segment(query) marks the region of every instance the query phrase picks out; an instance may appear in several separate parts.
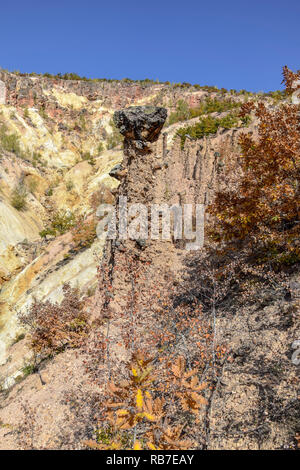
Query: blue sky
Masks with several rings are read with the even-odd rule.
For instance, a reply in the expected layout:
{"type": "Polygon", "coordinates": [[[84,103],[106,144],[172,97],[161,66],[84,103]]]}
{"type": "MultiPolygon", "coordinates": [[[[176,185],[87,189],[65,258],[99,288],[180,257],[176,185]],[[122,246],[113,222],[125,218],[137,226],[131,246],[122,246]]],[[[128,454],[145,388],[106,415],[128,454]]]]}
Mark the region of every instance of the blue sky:
{"type": "Polygon", "coordinates": [[[0,67],[12,70],[58,73],[73,72],[89,77],[108,78],[157,79],[161,81],[198,83],[202,85],[214,85],[221,87],[259,91],[267,91],[281,88],[281,67],[286,64],[293,70],[300,69],[300,36],[299,32],[300,12],[300,2],[295,0],[254,0],[250,1],[238,0],[180,0],[123,1],[101,0],[51,0],[15,0],[1,3],[0,10],[1,19],[0,32],[0,67]]]}

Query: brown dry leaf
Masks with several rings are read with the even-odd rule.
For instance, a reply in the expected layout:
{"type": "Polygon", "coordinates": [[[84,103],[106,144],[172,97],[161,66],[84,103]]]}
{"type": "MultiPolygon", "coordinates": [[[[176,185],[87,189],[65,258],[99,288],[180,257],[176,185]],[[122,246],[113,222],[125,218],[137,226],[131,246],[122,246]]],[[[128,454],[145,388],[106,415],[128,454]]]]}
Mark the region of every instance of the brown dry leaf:
{"type": "Polygon", "coordinates": [[[204,382],[204,383],[201,384],[196,388],[193,390],[200,391],[201,391],[207,388],[208,386],[208,384],[204,382]]]}
{"type": "Polygon", "coordinates": [[[111,403],[106,403],[108,402],[104,403],[104,405],[108,408],[118,408],[123,407],[123,409],[126,405],[127,404],[123,402],[111,403]]]}
{"type": "Polygon", "coordinates": [[[114,394],[120,392],[120,388],[117,387],[113,382],[109,382],[107,386],[110,392],[114,394]]]}
{"type": "MultiPolygon", "coordinates": [[[[187,379],[193,376],[195,376],[198,372],[198,370],[196,369],[192,369],[192,370],[186,373],[185,374],[185,379],[187,379]]],[[[197,377],[195,377],[196,379],[197,381],[197,377]]]]}
{"type": "Polygon", "coordinates": [[[174,375],[178,378],[182,378],[185,367],[185,361],[183,357],[181,356],[179,356],[176,360],[174,365],[171,368],[172,371],[174,375]]]}
{"type": "Polygon", "coordinates": [[[91,440],[86,440],[88,441],[84,441],[83,444],[89,448],[95,450],[102,450],[102,446],[100,445],[96,442],[91,440]]]}

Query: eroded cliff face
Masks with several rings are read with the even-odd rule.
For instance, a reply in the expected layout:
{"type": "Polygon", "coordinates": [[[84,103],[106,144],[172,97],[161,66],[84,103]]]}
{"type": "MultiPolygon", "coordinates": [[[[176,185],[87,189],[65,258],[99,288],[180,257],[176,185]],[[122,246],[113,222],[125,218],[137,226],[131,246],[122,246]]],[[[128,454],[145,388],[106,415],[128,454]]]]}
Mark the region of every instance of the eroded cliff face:
{"type": "MultiPolygon", "coordinates": [[[[148,264],[150,268],[144,268],[144,276],[149,282],[149,302],[151,297],[150,278],[155,285],[155,277],[161,282],[167,272],[179,281],[185,268],[186,245],[192,241],[183,238],[175,239],[173,233],[172,214],[170,218],[171,224],[171,239],[161,239],[161,226],[156,240],[153,236],[151,223],[152,211],[156,206],[177,207],[183,208],[185,204],[191,204],[194,211],[197,204],[205,206],[210,202],[217,184],[220,161],[218,150],[225,140],[230,146],[237,141],[240,130],[236,129],[221,133],[212,138],[203,138],[200,143],[187,139],[183,149],[179,138],[168,143],[169,127],[162,131],[162,126],[166,118],[165,108],[143,107],[131,107],[115,113],[114,120],[124,137],[124,157],[120,171],[118,197],[116,205],[117,223],[117,237],[122,223],[119,219],[121,200],[126,200],[127,219],[128,227],[134,218],[134,213],[130,214],[130,205],[142,204],[147,216],[147,223],[137,231],[141,233],[137,240],[119,238],[106,242],[105,253],[106,262],[111,266],[111,283],[114,294],[113,299],[109,301],[109,307],[116,314],[121,314],[130,298],[131,278],[128,270],[119,270],[118,266],[126,264],[126,255],[137,264],[148,264]]],[[[103,307],[101,300],[96,309],[100,312],[103,307]]],[[[103,295],[100,291],[96,299],[103,295]]],[[[144,292],[146,302],[147,294],[144,292]]]]}
{"type": "MultiPolygon", "coordinates": [[[[131,105],[161,104],[173,111],[179,99],[184,99],[188,105],[195,107],[208,97],[213,97],[217,94],[192,88],[182,89],[161,84],[140,84],[121,82],[102,82],[63,80],[40,77],[21,76],[0,70],[1,91],[0,112],[1,144],[0,175],[1,179],[0,226],[0,364],[5,363],[9,356],[7,348],[18,336],[21,331],[17,318],[18,312],[26,310],[33,298],[61,300],[63,283],[68,282],[86,292],[92,292],[96,285],[96,269],[103,245],[97,241],[89,248],[75,254],[71,235],[41,238],[39,233],[48,227],[57,212],[72,213],[76,216],[96,212],[91,206],[91,198],[101,189],[103,194],[100,202],[112,202],[119,182],[109,174],[111,169],[122,161],[121,140],[112,121],[114,111],[131,105]],[[22,192],[25,187],[26,194],[26,210],[14,207],[12,199],[16,189],[22,192]]],[[[174,134],[182,124],[177,123],[169,127],[164,149],[170,148],[174,134]]]]}

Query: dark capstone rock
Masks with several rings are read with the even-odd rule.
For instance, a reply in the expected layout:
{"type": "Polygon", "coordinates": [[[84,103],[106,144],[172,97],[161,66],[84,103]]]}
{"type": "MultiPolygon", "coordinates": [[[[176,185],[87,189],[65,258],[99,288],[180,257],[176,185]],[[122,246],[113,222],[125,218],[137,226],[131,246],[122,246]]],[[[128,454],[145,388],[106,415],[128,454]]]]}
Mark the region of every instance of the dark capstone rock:
{"type": "Polygon", "coordinates": [[[123,169],[122,164],[118,163],[120,164],[115,165],[110,171],[109,174],[110,176],[114,176],[117,173],[123,169]]]}
{"type": "Polygon", "coordinates": [[[123,168],[122,164],[118,164],[110,170],[109,174],[110,176],[115,178],[120,181],[120,180],[126,176],[127,170],[123,168]]]}
{"type": "Polygon", "coordinates": [[[137,146],[143,147],[148,142],[152,142],[156,140],[162,128],[167,117],[167,110],[161,107],[147,106],[139,106],[135,107],[131,107],[118,111],[114,113],[114,122],[122,135],[124,135],[125,139],[133,139],[141,144],[137,146]]]}

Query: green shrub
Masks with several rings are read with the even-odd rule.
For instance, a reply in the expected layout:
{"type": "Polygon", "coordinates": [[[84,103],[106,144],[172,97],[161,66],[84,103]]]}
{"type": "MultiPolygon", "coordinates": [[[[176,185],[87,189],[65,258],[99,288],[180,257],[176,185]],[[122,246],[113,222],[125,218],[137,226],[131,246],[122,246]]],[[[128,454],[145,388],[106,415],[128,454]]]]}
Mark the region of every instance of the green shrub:
{"type": "Polygon", "coordinates": [[[230,99],[213,99],[209,98],[202,103],[196,108],[189,108],[186,102],[179,100],[177,104],[176,111],[170,114],[169,120],[168,124],[170,125],[180,121],[184,121],[189,119],[208,114],[215,112],[222,112],[237,108],[241,106],[241,102],[236,102],[230,99]]]}
{"type": "Polygon", "coordinates": [[[58,211],[54,216],[51,224],[52,228],[61,234],[63,234],[70,230],[75,224],[75,217],[72,211],[58,211]]]}
{"type": "Polygon", "coordinates": [[[66,182],[66,187],[67,191],[71,191],[74,187],[74,185],[73,181],[70,180],[66,182]]]}
{"type": "Polygon", "coordinates": [[[250,115],[246,115],[246,116],[241,117],[242,124],[247,127],[250,123],[251,121],[251,117],[250,115]]]}
{"type": "Polygon", "coordinates": [[[30,181],[28,185],[29,192],[30,191],[33,195],[37,190],[39,185],[37,181],[30,181]]]}
{"type": "Polygon", "coordinates": [[[34,373],[35,369],[35,366],[33,364],[29,364],[25,366],[24,366],[22,370],[23,374],[23,379],[30,375],[34,373]]]}
{"type": "Polygon", "coordinates": [[[215,112],[222,112],[237,108],[241,106],[241,104],[242,103],[233,101],[230,99],[223,100],[213,99],[208,98],[207,100],[200,104],[201,105],[197,108],[193,109],[190,110],[191,119],[192,118],[206,114],[209,114],[215,112]]]}
{"type": "Polygon", "coordinates": [[[84,116],[81,114],[79,118],[79,125],[83,131],[86,131],[87,129],[86,121],[84,116]]]}
{"type": "Polygon", "coordinates": [[[169,119],[169,125],[171,125],[179,121],[183,121],[189,119],[190,117],[190,110],[187,104],[184,100],[179,100],[176,107],[176,111],[170,114],[169,119]]]}
{"type": "Polygon", "coordinates": [[[41,154],[38,152],[33,152],[32,157],[33,161],[37,161],[36,162],[41,160],[42,158],[41,154]]]}
{"type": "Polygon", "coordinates": [[[270,96],[274,100],[274,104],[278,104],[279,102],[287,97],[287,93],[286,95],[285,91],[279,90],[275,90],[277,91],[270,92],[266,94],[266,96],[270,96]]]}
{"type": "Polygon", "coordinates": [[[112,129],[112,133],[108,136],[107,141],[107,149],[111,149],[115,147],[120,144],[123,140],[123,138],[119,131],[112,120],[111,119],[109,123],[112,129]]]}
{"type": "Polygon", "coordinates": [[[61,235],[72,229],[76,223],[76,218],[72,211],[61,210],[55,213],[53,218],[50,224],[50,226],[40,232],[40,237],[44,238],[48,235],[58,236],[56,235],[60,234],[61,235]]]}
{"type": "Polygon", "coordinates": [[[47,228],[42,230],[39,234],[41,238],[45,238],[49,235],[50,236],[56,236],[56,232],[53,228],[52,230],[51,227],[47,227],[47,228]]]}
{"type": "MultiPolygon", "coordinates": [[[[163,82],[155,81],[151,79],[146,78],[141,80],[134,80],[127,78],[121,80],[105,78],[88,78],[84,76],[80,76],[76,73],[66,73],[62,74],[62,73],[55,74],[47,73],[39,74],[34,72],[28,73],[22,73],[17,70],[12,72],[16,75],[25,77],[28,76],[39,77],[39,76],[51,79],[74,80],[79,80],[97,82],[117,83],[122,82],[131,84],[133,83],[137,83],[143,86],[155,84],[160,83],[165,83],[163,82]]],[[[165,82],[166,85],[170,82],[165,82]]]]}
{"type": "Polygon", "coordinates": [[[9,134],[6,126],[2,125],[0,128],[0,144],[3,149],[7,151],[15,153],[16,155],[20,157],[22,153],[21,150],[20,146],[19,137],[17,134],[13,133],[9,134]]]}
{"type": "Polygon", "coordinates": [[[101,141],[98,145],[97,149],[97,153],[99,153],[99,154],[104,151],[104,145],[101,141]]]}
{"type": "Polygon", "coordinates": [[[27,195],[27,191],[25,187],[21,184],[17,185],[19,186],[16,186],[11,195],[11,199],[10,201],[12,206],[19,211],[25,210],[27,206],[26,199],[27,195]]]}
{"type": "Polygon", "coordinates": [[[183,149],[185,141],[188,136],[193,139],[199,139],[206,135],[211,134],[215,134],[220,126],[227,129],[237,126],[238,122],[237,116],[233,114],[228,114],[228,115],[220,119],[209,116],[201,118],[199,122],[194,125],[181,128],[177,131],[176,135],[180,136],[181,140],[181,146],[183,149]]]}
{"type": "Polygon", "coordinates": [[[48,119],[48,116],[46,112],[44,107],[43,107],[39,109],[39,113],[41,117],[45,120],[48,119]]]}
{"type": "Polygon", "coordinates": [[[45,193],[44,191],[45,196],[49,197],[53,195],[53,190],[54,188],[51,184],[45,191],[45,193]]]}
{"type": "Polygon", "coordinates": [[[16,335],[12,343],[12,345],[16,344],[25,338],[25,333],[20,333],[16,335]]]}
{"type": "Polygon", "coordinates": [[[90,152],[85,152],[81,153],[81,155],[82,159],[88,161],[89,164],[94,165],[95,165],[95,160],[93,156],[92,156],[90,152]]]}
{"type": "Polygon", "coordinates": [[[31,160],[34,167],[35,167],[39,164],[43,166],[46,166],[46,162],[43,162],[41,154],[38,152],[33,152],[30,156],[29,160],[31,160]]]}

